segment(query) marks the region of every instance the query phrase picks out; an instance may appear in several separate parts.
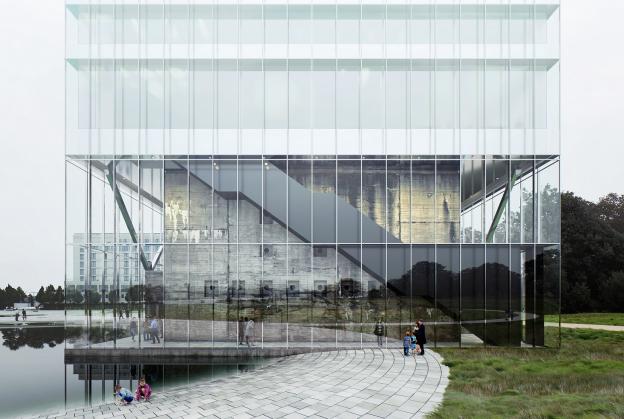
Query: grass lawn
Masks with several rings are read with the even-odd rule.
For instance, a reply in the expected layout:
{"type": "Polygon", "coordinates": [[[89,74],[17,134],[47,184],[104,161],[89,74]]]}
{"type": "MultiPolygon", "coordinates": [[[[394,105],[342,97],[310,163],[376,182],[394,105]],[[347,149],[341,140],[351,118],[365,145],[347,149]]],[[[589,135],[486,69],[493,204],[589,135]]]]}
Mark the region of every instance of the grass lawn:
{"type": "MultiPolygon", "coordinates": [[[[561,323],[579,323],[590,324],[613,325],[624,326],[624,313],[577,313],[573,314],[561,314],[561,323]]],[[[545,321],[550,322],[558,322],[557,315],[545,315],[545,321]]]]}
{"type": "MultiPolygon", "coordinates": [[[[582,329],[562,329],[562,349],[540,349],[500,348],[440,349],[436,350],[445,357],[445,364],[450,367],[451,380],[441,407],[432,417],[439,418],[492,418],[496,417],[539,418],[588,418],[603,417],[624,418],[624,333],[582,329]]],[[[554,333],[556,328],[546,327],[546,333],[554,333]]]]}

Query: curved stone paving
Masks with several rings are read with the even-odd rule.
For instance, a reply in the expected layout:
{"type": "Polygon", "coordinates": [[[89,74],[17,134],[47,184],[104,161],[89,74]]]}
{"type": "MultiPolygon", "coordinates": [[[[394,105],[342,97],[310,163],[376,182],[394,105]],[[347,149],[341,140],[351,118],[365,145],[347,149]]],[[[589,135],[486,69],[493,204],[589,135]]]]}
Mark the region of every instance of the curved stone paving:
{"type": "Polygon", "coordinates": [[[423,417],[434,410],[442,400],[444,391],[448,383],[448,367],[441,364],[441,356],[427,349],[426,356],[404,357],[401,349],[361,349],[363,350],[331,351],[290,356],[262,369],[236,377],[231,377],[172,389],[163,394],[157,392],[151,402],[134,403],[128,406],[121,406],[111,403],[89,408],[73,410],[46,417],[72,417],[95,418],[123,417],[128,418],[202,418],[302,418],[306,417],[321,418],[389,417],[395,418],[423,417]]]}

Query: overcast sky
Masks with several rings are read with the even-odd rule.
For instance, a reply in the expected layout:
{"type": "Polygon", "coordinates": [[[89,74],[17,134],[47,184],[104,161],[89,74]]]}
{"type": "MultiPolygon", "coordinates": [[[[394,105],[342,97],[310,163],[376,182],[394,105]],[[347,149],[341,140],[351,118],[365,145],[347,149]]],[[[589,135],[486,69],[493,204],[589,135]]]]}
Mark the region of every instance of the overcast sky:
{"type": "MultiPolygon", "coordinates": [[[[41,284],[62,284],[64,280],[64,15],[63,0],[0,0],[0,231],[0,287],[21,285],[26,291],[36,291],[41,284]]],[[[562,190],[570,190],[587,199],[594,200],[610,192],[624,193],[624,60],[622,44],[624,37],[624,0],[562,0],[561,17],[562,49],[562,190]]]]}

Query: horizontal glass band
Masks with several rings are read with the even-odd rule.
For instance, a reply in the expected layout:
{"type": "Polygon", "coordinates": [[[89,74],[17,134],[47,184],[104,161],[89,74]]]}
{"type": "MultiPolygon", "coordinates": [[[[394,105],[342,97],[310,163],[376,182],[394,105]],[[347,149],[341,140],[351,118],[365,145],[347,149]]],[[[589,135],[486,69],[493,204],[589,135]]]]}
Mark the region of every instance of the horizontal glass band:
{"type": "Polygon", "coordinates": [[[402,59],[203,59],[159,59],[129,58],[108,59],[90,58],[68,58],[67,62],[78,71],[109,70],[137,70],[139,65],[154,70],[172,69],[183,71],[204,71],[209,70],[238,71],[358,71],[364,69],[371,71],[433,71],[438,70],[442,71],[465,70],[497,71],[505,69],[527,71],[547,71],[560,61],[556,59],[524,59],[520,58],[502,59],[414,59],[410,60],[402,59]]]}
{"type": "Polygon", "coordinates": [[[301,19],[412,19],[418,20],[427,19],[456,19],[460,18],[473,19],[548,19],[558,8],[558,4],[459,4],[455,5],[449,4],[430,5],[426,4],[411,5],[379,4],[352,5],[348,4],[331,5],[327,4],[295,4],[239,5],[223,4],[219,5],[201,4],[190,5],[178,4],[163,5],[159,4],[138,4],[136,2],[129,4],[106,4],[90,5],[71,3],[67,4],[67,8],[76,18],[85,15],[93,17],[98,16],[131,19],[141,18],[154,19],[165,17],[171,19],[262,19],[273,20],[288,19],[292,20],[301,19]]]}

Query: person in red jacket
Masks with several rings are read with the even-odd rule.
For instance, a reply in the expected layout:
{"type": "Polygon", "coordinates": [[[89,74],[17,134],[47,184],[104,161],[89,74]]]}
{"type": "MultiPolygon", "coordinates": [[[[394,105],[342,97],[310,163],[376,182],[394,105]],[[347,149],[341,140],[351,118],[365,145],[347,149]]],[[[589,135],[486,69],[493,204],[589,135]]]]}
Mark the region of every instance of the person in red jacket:
{"type": "Polygon", "coordinates": [[[144,376],[142,376],[139,381],[139,383],[136,389],[135,394],[135,400],[140,401],[142,397],[143,399],[144,397],[145,401],[149,401],[152,393],[151,386],[147,384],[144,376]]]}

